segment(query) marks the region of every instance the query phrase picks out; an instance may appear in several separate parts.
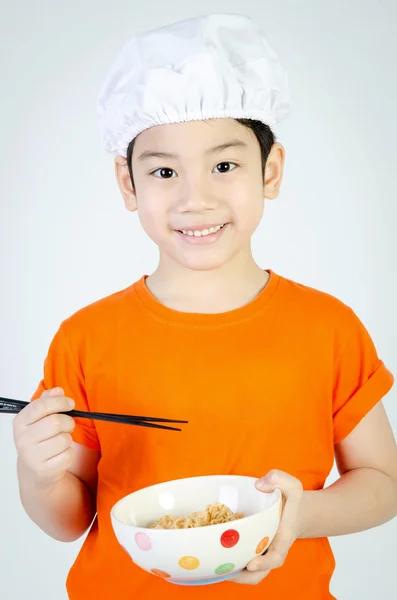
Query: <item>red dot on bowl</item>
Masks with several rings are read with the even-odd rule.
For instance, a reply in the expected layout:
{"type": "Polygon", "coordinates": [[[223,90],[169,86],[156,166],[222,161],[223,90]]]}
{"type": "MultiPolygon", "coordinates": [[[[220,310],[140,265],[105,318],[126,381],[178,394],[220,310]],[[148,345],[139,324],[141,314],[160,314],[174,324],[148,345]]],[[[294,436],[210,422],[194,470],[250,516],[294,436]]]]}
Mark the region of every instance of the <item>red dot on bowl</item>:
{"type": "Polygon", "coordinates": [[[256,549],[256,554],[259,554],[264,551],[267,546],[269,542],[269,538],[267,537],[266,537],[261,540],[256,549]]]}
{"type": "Polygon", "coordinates": [[[220,539],[221,544],[226,548],[231,548],[235,546],[238,542],[240,537],[238,532],[236,530],[230,529],[232,530],[228,530],[223,533],[220,539]]]}
{"type": "Polygon", "coordinates": [[[146,551],[150,550],[152,547],[151,538],[150,540],[149,536],[144,533],[140,532],[135,535],[135,541],[137,545],[141,550],[146,551]]]}
{"type": "Polygon", "coordinates": [[[157,569],[151,569],[151,572],[156,575],[163,578],[167,578],[171,577],[171,575],[161,570],[157,569]]]}

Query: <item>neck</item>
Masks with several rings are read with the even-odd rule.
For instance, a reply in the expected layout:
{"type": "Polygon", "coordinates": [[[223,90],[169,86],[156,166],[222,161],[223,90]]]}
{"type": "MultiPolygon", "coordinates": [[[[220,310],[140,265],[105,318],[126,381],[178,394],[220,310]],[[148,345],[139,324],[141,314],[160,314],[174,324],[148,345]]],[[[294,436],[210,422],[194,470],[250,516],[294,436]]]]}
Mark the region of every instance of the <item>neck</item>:
{"type": "Polygon", "coordinates": [[[179,264],[170,264],[165,260],[160,259],[159,267],[146,281],[148,289],[156,299],[169,308],[184,312],[204,313],[213,314],[225,312],[239,308],[249,303],[262,291],[268,280],[268,273],[259,267],[254,260],[251,253],[248,255],[235,257],[232,261],[216,269],[203,271],[191,270],[179,264]]]}

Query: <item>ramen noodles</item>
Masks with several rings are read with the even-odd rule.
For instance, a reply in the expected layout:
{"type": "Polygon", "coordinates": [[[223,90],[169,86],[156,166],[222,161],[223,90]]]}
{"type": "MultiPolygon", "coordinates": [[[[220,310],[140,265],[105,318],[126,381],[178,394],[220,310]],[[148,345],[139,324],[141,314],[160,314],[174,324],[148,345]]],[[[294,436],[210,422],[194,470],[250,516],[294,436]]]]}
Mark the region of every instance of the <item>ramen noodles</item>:
{"type": "Polygon", "coordinates": [[[230,522],[244,517],[243,513],[239,512],[234,513],[223,503],[219,502],[207,505],[206,509],[199,512],[195,512],[183,517],[165,515],[150,525],[149,527],[153,529],[180,529],[200,527],[230,522]]]}

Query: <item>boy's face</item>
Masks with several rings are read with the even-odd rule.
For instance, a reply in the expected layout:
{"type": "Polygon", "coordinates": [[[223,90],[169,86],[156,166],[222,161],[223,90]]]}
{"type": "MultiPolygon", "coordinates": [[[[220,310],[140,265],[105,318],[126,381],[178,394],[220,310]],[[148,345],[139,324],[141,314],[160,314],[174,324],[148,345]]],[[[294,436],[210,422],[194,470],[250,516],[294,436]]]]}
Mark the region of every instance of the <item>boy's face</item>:
{"type": "Polygon", "coordinates": [[[141,133],[136,139],[133,153],[132,166],[135,188],[131,184],[126,161],[123,157],[116,157],[116,176],[128,210],[137,210],[143,228],[160,249],[160,262],[179,265],[192,270],[210,270],[218,268],[242,254],[251,253],[251,238],[262,217],[265,197],[274,198],[278,195],[284,162],[284,152],[281,144],[274,144],[267,163],[265,176],[263,180],[260,147],[254,133],[233,119],[214,119],[153,127],[141,133]],[[227,144],[233,144],[226,148],[213,148],[227,144]]]}

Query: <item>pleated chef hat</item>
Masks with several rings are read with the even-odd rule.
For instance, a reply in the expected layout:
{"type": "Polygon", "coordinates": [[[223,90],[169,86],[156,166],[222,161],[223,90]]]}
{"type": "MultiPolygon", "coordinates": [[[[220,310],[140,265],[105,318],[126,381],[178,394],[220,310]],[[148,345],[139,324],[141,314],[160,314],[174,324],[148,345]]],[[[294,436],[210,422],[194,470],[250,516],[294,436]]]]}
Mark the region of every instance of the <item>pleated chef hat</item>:
{"type": "Polygon", "coordinates": [[[112,154],[126,157],[128,145],[138,134],[152,126],[215,118],[243,118],[260,120],[272,128],[291,112],[287,76],[275,54],[262,33],[248,16],[231,14],[208,14],[135,35],[126,42],[112,64],[100,90],[97,107],[101,134],[106,150],[112,154]]]}

